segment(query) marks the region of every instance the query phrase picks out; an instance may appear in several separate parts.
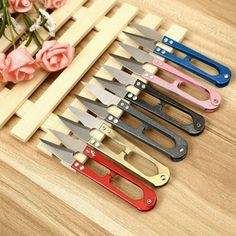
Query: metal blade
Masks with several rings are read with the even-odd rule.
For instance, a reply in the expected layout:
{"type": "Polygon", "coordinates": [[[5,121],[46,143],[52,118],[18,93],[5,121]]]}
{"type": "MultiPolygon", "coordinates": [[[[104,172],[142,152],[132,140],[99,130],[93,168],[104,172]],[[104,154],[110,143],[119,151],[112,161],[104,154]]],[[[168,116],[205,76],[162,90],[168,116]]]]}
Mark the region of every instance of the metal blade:
{"type": "Polygon", "coordinates": [[[137,24],[133,23],[132,26],[136,28],[139,31],[146,37],[153,40],[158,41],[162,41],[163,37],[163,35],[159,33],[155,30],[153,30],[149,28],[142,25],[137,24]]]}
{"type": "Polygon", "coordinates": [[[141,36],[126,32],[123,33],[126,35],[135,42],[139,45],[148,50],[152,52],[155,50],[156,46],[153,40],[149,39],[145,37],[141,36]]]}
{"type": "MultiPolygon", "coordinates": [[[[61,116],[59,116],[59,117],[64,124],[72,131],[74,135],[83,141],[87,143],[90,139],[91,138],[90,133],[90,129],[78,123],[61,116]]],[[[75,108],[73,107],[69,107],[70,110],[74,113],[71,108],[75,108]]],[[[75,115],[77,116],[76,113],[75,115]]],[[[82,124],[82,121],[81,122],[82,124]]]]}
{"type": "Polygon", "coordinates": [[[122,98],[124,98],[127,93],[126,86],[118,82],[112,81],[107,80],[102,78],[96,77],[95,77],[98,82],[104,87],[113,93],[122,98]]]}
{"type": "MultiPolygon", "coordinates": [[[[69,106],[69,108],[75,116],[79,118],[80,122],[85,126],[91,129],[96,128],[98,129],[102,124],[104,122],[100,119],[95,117],[88,113],[78,109],[72,106],[69,106]]],[[[77,124],[70,122],[69,121],[68,126],[75,135],[79,137],[84,136],[82,132],[81,131],[81,125],[80,128],[78,123],[75,123],[77,124]]],[[[89,129],[88,131],[87,129],[88,133],[87,138],[88,138],[86,142],[90,139],[89,129]]]]}
{"type": "Polygon", "coordinates": [[[111,93],[102,88],[97,86],[93,84],[86,83],[82,83],[85,84],[86,89],[90,90],[88,91],[90,92],[104,104],[109,106],[112,105],[117,105],[120,101],[121,100],[118,96],[114,95],[111,93]]]}
{"type": "Polygon", "coordinates": [[[152,63],[152,62],[154,59],[154,57],[143,51],[139,49],[126,44],[120,42],[119,45],[127,51],[133,58],[139,62],[144,63],[142,64],[148,63],[152,63]]]}
{"type": "Polygon", "coordinates": [[[118,61],[118,62],[131,71],[136,74],[141,75],[146,71],[142,68],[142,66],[143,64],[132,59],[130,59],[123,57],[113,54],[109,54],[114,58],[118,61]]]}
{"type": "Polygon", "coordinates": [[[125,85],[134,85],[137,79],[136,79],[127,73],[123,71],[113,67],[105,65],[102,66],[116,79],[121,83],[125,85]]]}
{"type": "Polygon", "coordinates": [[[91,111],[98,116],[103,119],[105,119],[108,115],[109,114],[107,110],[108,106],[102,104],[91,100],[80,96],[76,95],[76,98],[85,106],[91,111]]]}
{"type": "Polygon", "coordinates": [[[61,132],[55,130],[51,130],[50,128],[50,131],[57,139],[61,141],[64,146],[69,149],[76,153],[79,152],[83,153],[84,149],[86,148],[87,144],[77,139],[73,138],[72,137],[65,134],[61,132]]]}
{"type": "Polygon", "coordinates": [[[61,146],[55,144],[45,140],[41,139],[41,142],[45,145],[46,149],[56,156],[57,157],[66,164],[71,166],[73,164],[75,160],[73,151],[61,146]]]}

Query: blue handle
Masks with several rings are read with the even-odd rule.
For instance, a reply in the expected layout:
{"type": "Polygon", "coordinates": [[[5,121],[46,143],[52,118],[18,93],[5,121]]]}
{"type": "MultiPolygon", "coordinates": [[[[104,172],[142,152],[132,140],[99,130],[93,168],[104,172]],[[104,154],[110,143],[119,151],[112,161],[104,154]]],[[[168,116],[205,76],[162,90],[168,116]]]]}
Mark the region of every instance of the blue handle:
{"type": "Polygon", "coordinates": [[[181,44],[170,38],[165,36],[162,40],[162,43],[171,47],[177,50],[186,54],[186,57],[182,58],[180,58],[171,53],[167,52],[167,51],[160,47],[156,47],[154,51],[154,53],[163,57],[169,60],[198,75],[205,79],[214,84],[218,87],[222,87],[226,86],[229,82],[231,78],[231,72],[228,68],[217,62],[181,44]],[[212,75],[206,72],[191,64],[191,61],[193,58],[198,60],[214,68],[218,71],[218,75],[212,75]]]}

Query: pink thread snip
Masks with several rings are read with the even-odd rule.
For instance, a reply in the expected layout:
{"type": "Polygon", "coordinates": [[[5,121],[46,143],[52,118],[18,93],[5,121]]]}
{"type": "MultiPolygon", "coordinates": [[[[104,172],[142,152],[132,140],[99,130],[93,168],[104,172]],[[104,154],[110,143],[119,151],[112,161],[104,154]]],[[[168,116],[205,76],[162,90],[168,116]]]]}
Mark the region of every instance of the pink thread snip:
{"type": "Polygon", "coordinates": [[[219,106],[221,102],[221,98],[220,94],[219,94],[213,90],[206,87],[194,79],[187,75],[170,65],[156,58],[152,61],[153,65],[176,76],[176,79],[171,83],[168,82],[157,76],[145,71],[142,75],[143,78],[156,84],[163,88],[176,94],[180,96],[198,106],[204,110],[208,112],[212,112],[216,110],[219,106]],[[188,84],[197,89],[201,92],[207,93],[209,98],[210,99],[204,100],[200,100],[194,97],[188,93],[178,87],[182,84],[188,84]]]}

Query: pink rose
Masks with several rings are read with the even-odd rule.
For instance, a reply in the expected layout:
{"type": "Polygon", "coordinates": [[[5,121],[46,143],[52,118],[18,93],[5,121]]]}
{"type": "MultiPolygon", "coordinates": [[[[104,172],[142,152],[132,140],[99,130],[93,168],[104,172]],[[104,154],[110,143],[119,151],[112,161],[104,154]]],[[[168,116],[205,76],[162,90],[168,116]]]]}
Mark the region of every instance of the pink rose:
{"type": "Polygon", "coordinates": [[[28,12],[32,8],[35,1],[36,0],[9,0],[9,5],[10,5],[9,9],[10,13],[13,13],[18,12],[23,13],[28,12]]]}
{"type": "Polygon", "coordinates": [[[32,79],[36,70],[38,67],[34,59],[31,55],[27,50],[23,48],[19,48],[11,52],[6,56],[4,53],[0,53],[0,81],[5,82],[10,82],[17,83],[21,81],[28,80],[32,79]]]}
{"type": "Polygon", "coordinates": [[[59,43],[54,40],[50,40],[52,41],[45,41],[43,45],[41,50],[37,53],[36,58],[37,61],[40,66],[41,67],[45,70],[51,72],[57,71],[62,69],[68,66],[72,61],[74,57],[75,49],[75,48],[70,46],[69,44],[63,43],[59,43]]]}
{"type": "Polygon", "coordinates": [[[63,0],[44,0],[44,7],[50,9],[57,9],[62,7],[65,3],[65,1],[63,0]]]}

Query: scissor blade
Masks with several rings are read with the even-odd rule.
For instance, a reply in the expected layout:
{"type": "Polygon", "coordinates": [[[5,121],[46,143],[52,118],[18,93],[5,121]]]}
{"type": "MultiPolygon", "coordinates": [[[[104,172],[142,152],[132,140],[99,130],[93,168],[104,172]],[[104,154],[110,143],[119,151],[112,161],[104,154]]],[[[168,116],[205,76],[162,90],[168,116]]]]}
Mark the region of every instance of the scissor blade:
{"type": "Polygon", "coordinates": [[[149,39],[145,37],[141,36],[126,32],[123,33],[126,35],[135,42],[139,45],[148,50],[151,52],[153,52],[155,50],[156,46],[153,40],[149,39]]]}
{"type": "Polygon", "coordinates": [[[104,104],[108,106],[112,105],[116,105],[120,102],[120,98],[118,96],[114,95],[111,93],[100,87],[93,84],[86,83],[86,85],[84,82],[86,89],[87,89],[97,98],[104,104]]]}
{"type": "Polygon", "coordinates": [[[136,79],[127,73],[123,71],[113,67],[105,65],[102,66],[117,80],[121,83],[125,85],[134,85],[137,79],[136,79]]]}
{"type": "Polygon", "coordinates": [[[98,129],[102,124],[103,122],[101,119],[97,118],[86,112],[76,108],[77,107],[69,106],[69,108],[76,117],[80,119],[79,120],[84,126],[81,125],[72,121],[68,121],[66,125],[67,125],[74,134],[81,137],[82,135],[83,137],[83,141],[86,137],[86,143],[90,138],[91,137],[90,134],[89,135],[90,129],[96,128],[98,129]],[[89,129],[86,129],[87,126],[89,129]]]}
{"type": "Polygon", "coordinates": [[[109,114],[107,110],[108,106],[102,104],[91,100],[80,96],[76,95],[76,98],[85,106],[91,111],[98,116],[103,119],[105,119],[108,115],[109,114]]]}
{"type": "Polygon", "coordinates": [[[45,140],[41,139],[41,142],[45,145],[46,149],[56,156],[57,157],[66,164],[71,166],[74,162],[75,160],[74,156],[73,151],[61,146],[55,144],[45,140]]]}
{"type": "Polygon", "coordinates": [[[130,26],[133,26],[134,27],[146,37],[153,40],[158,41],[160,41],[161,42],[163,38],[163,35],[159,33],[155,30],[153,30],[149,28],[142,25],[141,25],[134,23],[130,26]]]}
{"type": "MultiPolygon", "coordinates": [[[[75,135],[79,138],[83,141],[87,143],[88,140],[90,140],[90,128],[85,127],[85,126],[73,121],[62,116],[58,116],[60,119],[73,133],[75,135]],[[79,137],[78,136],[77,134],[80,134],[79,137]]],[[[73,106],[72,108],[74,108],[73,106]]],[[[69,108],[70,110],[70,107],[69,108]]]]}
{"type": "Polygon", "coordinates": [[[61,132],[55,130],[51,130],[50,128],[50,131],[57,139],[61,141],[64,146],[69,149],[76,153],[77,152],[83,152],[87,145],[87,144],[77,139],[73,138],[72,137],[65,134],[61,132]]]}
{"type": "Polygon", "coordinates": [[[113,54],[109,54],[114,58],[122,65],[134,73],[140,75],[142,75],[145,71],[142,67],[143,64],[132,59],[130,59],[123,57],[113,54]]]}
{"type": "Polygon", "coordinates": [[[124,98],[127,93],[126,86],[118,82],[112,81],[107,80],[102,78],[96,77],[95,77],[98,82],[104,87],[113,93],[122,98],[124,98]]]}
{"type": "Polygon", "coordinates": [[[148,63],[152,63],[152,62],[154,59],[154,57],[143,51],[139,49],[123,43],[119,43],[119,45],[127,51],[133,58],[139,62],[144,63],[142,64],[148,63]]]}

